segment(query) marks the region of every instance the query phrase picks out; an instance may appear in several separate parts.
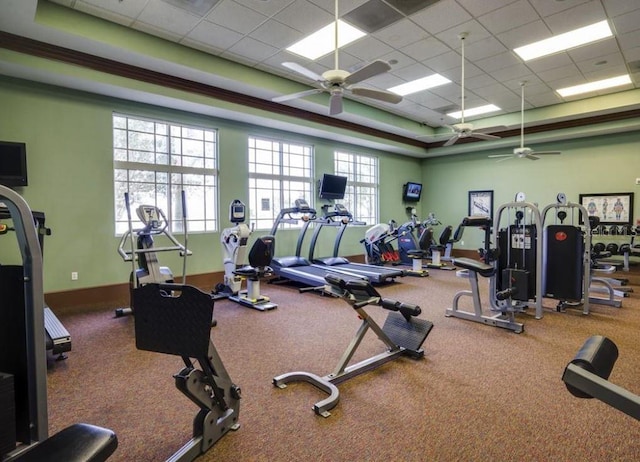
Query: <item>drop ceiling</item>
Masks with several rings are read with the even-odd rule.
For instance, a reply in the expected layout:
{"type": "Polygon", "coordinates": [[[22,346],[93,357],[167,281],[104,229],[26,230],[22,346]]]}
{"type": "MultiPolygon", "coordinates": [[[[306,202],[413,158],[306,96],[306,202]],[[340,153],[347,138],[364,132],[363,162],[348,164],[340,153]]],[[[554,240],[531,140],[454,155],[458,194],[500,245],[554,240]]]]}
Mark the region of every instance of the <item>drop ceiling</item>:
{"type": "MultiPolygon", "coordinates": [[[[450,79],[452,83],[406,96],[396,105],[350,96],[355,101],[408,121],[407,125],[398,128],[397,134],[411,137],[407,126],[440,127],[457,121],[444,114],[460,108],[461,76],[460,33],[467,31],[465,77],[465,109],[493,103],[502,109],[496,115],[514,114],[513,120],[519,122],[521,81],[527,81],[525,109],[558,107],[584,99],[637,89],[640,75],[640,1],[630,0],[341,0],[339,12],[341,18],[367,32],[366,36],[340,50],[340,69],[352,71],[372,60],[380,59],[391,63],[392,71],[364,81],[365,86],[383,90],[426,75],[438,73],[450,79]],[[609,20],[615,36],[592,44],[525,63],[512,50],[517,47],[605,19],[609,20]],[[634,83],[594,94],[562,98],[553,90],[621,74],[630,74],[634,83]]],[[[284,61],[294,61],[320,74],[334,67],[332,53],[312,62],[286,51],[288,46],[331,22],[334,16],[334,0],[52,0],[56,4],[194,49],[241,65],[238,72],[248,68],[286,79],[287,85],[260,85],[194,71],[189,76],[194,80],[267,100],[280,95],[312,88],[314,83],[282,66],[284,61]]],[[[31,17],[36,0],[1,0],[0,30],[105,57],[126,60],[127,49],[106,53],[101,43],[73,38],[73,23],[64,34],[49,32],[31,17]]],[[[320,114],[327,115],[327,106],[320,97],[282,103],[320,114]]],[[[338,118],[363,125],[367,124],[366,114],[351,112],[349,106],[338,118]]],[[[161,71],[168,75],[185,76],[185,66],[166,61],[161,71]]]]}

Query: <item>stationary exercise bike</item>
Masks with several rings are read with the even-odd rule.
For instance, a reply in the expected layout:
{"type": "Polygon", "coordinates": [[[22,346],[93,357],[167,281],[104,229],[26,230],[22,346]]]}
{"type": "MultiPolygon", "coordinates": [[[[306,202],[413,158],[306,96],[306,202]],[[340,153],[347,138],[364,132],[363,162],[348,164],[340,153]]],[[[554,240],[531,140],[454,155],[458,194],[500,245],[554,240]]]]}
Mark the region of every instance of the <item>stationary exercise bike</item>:
{"type": "Polygon", "coordinates": [[[216,285],[214,292],[216,299],[227,298],[242,305],[262,311],[277,308],[277,304],[271,302],[269,298],[260,294],[260,279],[270,276],[272,272],[270,265],[273,255],[275,240],[274,236],[269,235],[258,238],[248,253],[249,265],[243,265],[248,241],[251,231],[245,223],[246,217],[246,208],[243,202],[236,199],[229,206],[229,221],[236,226],[224,229],[221,234],[221,242],[224,254],[223,262],[225,271],[224,282],[216,285]],[[247,290],[241,290],[243,280],[247,280],[247,290]]]}
{"type": "MultiPolygon", "coordinates": [[[[186,258],[193,253],[187,247],[186,202],[183,190],[182,195],[182,217],[185,244],[180,243],[171,232],[168,225],[168,221],[163,211],[155,205],[140,205],[136,210],[136,214],[144,226],[139,229],[133,229],[131,215],[129,193],[125,193],[125,203],[129,229],[122,236],[118,248],[118,252],[125,262],[132,262],[132,271],[130,277],[130,290],[149,283],[161,284],[174,282],[174,278],[170,269],[159,264],[157,253],[162,252],[178,251],[183,258],[182,283],[186,284],[186,258]],[[154,246],[154,237],[162,235],[169,239],[171,245],[160,247],[154,246]]],[[[116,318],[134,313],[133,297],[131,297],[132,306],[127,308],[117,308],[115,312],[116,318]]]]}

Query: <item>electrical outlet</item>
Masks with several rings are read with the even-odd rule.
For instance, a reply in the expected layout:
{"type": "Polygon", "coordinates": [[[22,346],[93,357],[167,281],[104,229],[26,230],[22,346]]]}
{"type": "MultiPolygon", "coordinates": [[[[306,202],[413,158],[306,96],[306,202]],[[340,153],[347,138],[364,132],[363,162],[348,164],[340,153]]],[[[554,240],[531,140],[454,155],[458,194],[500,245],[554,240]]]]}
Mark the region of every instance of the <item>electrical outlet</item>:
{"type": "Polygon", "coordinates": [[[636,178],[635,183],[636,185],[640,185],[640,178],[636,178]]]}
{"type": "Polygon", "coordinates": [[[462,246],[464,246],[464,242],[462,239],[460,242],[461,247],[462,246]]]}
{"type": "Polygon", "coordinates": [[[78,280],[78,272],[72,272],[71,275],[71,280],[78,280]]]}

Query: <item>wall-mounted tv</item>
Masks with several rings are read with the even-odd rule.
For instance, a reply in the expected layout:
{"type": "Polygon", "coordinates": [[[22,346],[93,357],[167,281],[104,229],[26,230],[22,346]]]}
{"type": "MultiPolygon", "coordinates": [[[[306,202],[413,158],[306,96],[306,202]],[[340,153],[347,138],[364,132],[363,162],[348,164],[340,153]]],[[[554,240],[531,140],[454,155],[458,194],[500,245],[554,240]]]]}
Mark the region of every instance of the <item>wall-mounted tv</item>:
{"type": "Polygon", "coordinates": [[[403,201],[408,202],[417,202],[420,200],[422,188],[422,183],[407,182],[403,187],[403,201]]]}
{"type": "Polygon", "coordinates": [[[10,187],[21,186],[28,186],[27,174],[26,153],[26,143],[0,141],[0,184],[10,187]]]}
{"type": "Polygon", "coordinates": [[[319,197],[322,199],[327,199],[331,200],[336,199],[344,199],[347,181],[347,177],[339,176],[325,173],[319,183],[319,197]]]}

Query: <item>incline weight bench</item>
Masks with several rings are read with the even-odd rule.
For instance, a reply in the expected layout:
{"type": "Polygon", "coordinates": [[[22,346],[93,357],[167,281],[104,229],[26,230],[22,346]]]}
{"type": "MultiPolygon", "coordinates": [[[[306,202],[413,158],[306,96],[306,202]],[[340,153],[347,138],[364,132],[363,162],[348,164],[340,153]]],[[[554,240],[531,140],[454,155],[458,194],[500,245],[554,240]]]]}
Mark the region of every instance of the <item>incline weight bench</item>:
{"type": "Polygon", "coordinates": [[[345,281],[336,275],[330,274],[325,277],[327,284],[325,290],[343,299],[350,304],[362,321],[359,329],[342,356],[334,372],[322,377],[309,372],[292,372],[278,376],[273,379],[273,384],[280,388],[285,388],[287,383],[295,381],[305,381],[328,393],[329,397],[315,403],[313,409],[316,414],[325,417],[331,416],[329,411],[336,406],[339,400],[339,391],[336,385],[404,355],[417,359],[422,358],[425,352],[420,348],[433,326],[432,322],[417,318],[421,311],[419,306],[383,298],[369,282],[356,280],[345,281]],[[347,366],[369,328],[373,330],[381,341],[386,345],[387,351],[352,365],[347,366]],[[370,317],[364,309],[367,305],[377,305],[391,311],[382,328],[370,317]]]}

